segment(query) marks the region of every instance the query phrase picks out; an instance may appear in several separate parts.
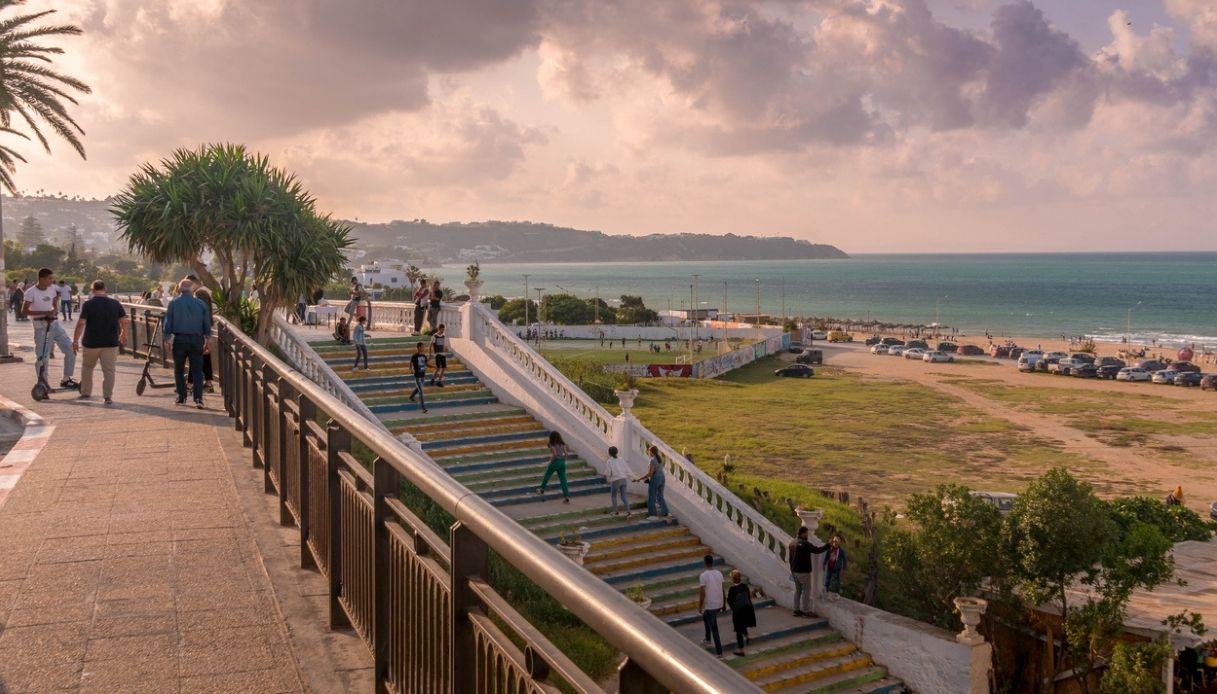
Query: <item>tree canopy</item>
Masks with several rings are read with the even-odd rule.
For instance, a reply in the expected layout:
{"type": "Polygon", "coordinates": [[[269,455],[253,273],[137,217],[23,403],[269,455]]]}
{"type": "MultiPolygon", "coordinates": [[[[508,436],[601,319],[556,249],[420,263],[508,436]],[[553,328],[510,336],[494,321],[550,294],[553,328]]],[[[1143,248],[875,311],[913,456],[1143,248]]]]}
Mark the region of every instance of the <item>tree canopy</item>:
{"type": "Polygon", "coordinates": [[[240,292],[252,288],[258,290],[262,309],[257,322],[258,340],[266,341],[272,312],[323,286],[345,267],[345,250],[351,245],[350,228],[316,212],[314,200],[292,174],[272,166],[266,156],[249,153],[243,145],[213,143],[193,150],[180,149],[159,165],[145,164],[130,179],[127,187],[116,196],[111,209],[122,236],[132,250],[157,263],[185,263],[216,295],[221,312],[232,319],[240,315],[240,292]],[[203,258],[211,253],[217,272],[213,273],[203,258]]]}

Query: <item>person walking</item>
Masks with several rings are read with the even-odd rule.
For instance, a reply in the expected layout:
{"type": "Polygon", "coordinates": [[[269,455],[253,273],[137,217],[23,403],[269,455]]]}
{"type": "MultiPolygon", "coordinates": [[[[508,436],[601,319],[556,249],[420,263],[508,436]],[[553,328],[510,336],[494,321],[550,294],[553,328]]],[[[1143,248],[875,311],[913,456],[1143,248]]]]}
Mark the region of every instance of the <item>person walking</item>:
{"type": "Polygon", "coordinates": [[[361,356],[364,364],[364,370],[368,370],[368,353],[366,344],[365,317],[361,315],[356,318],[356,324],[353,334],[353,341],[355,349],[355,359],[352,370],[358,370],[361,356]]]}
{"type": "Polygon", "coordinates": [[[440,281],[438,278],[433,281],[429,294],[429,304],[427,317],[429,329],[433,332],[437,329],[440,310],[443,293],[440,285],[440,281]]]}
{"type": "Polygon", "coordinates": [[[185,366],[189,362],[192,384],[193,400],[197,409],[205,408],[203,396],[204,382],[203,355],[205,343],[211,332],[211,321],[209,309],[201,300],[194,296],[195,283],[185,278],[178,285],[178,295],[169,302],[162,324],[163,342],[170,346],[174,364],[174,375],[177,395],[176,404],[181,405],[185,404],[187,392],[185,366]]]}
{"type": "Polygon", "coordinates": [[[20,321],[27,320],[22,311],[24,300],[24,285],[19,282],[13,282],[12,289],[10,295],[10,307],[14,314],[14,321],[20,321]]]}
{"type": "Polygon", "coordinates": [[[570,503],[566,471],[566,458],[568,454],[567,447],[560,433],[553,430],[549,435],[548,444],[551,456],[540,486],[535,493],[543,495],[549,480],[556,472],[559,482],[563,497],[563,503],[570,503]]]}
{"type": "Polygon", "coordinates": [[[66,321],[73,321],[73,298],[71,290],[66,281],[61,279],[56,288],[59,295],[59,305],[62,319],[66,321]]]}
{"type": "Polygon", "coordinates": [[[626,493],[626,489],[629,478],[629,471],[624,461],[618,457],[618,449],[614,446],[610,446],[608,450],[608,458],[606,462],[606,477],[610,485],[611,511],[613,516],[619,515],[616,501],[620,498],[625,516],[627,520],[631,515],[630,505],[626,493]]]}
{"type": "MultiPolygon", "coordinates": [[[[64,356],[63,377],[59,387],[67,389],[76,389],[81,386],[73,378],[75,363],[75,354],[71,348],[71,341],[58,321],[60,295],[54,281],[54,272],[49,268],[41,268],[38,273],[37,285],[25,289],[22,308],[23,314],[34,319],[34,342],[35,354],[42,355],[48,339],[59,346],[64,356]]],[[[46,376],[50,364],[44,363],[42,367],[46,376]]]]}
{"type": "Polygon", "coordinates": [[[824,586],[825,592],[839,596],[841,576],[847,565],[847,557],[845,549],[841,545],[841,535],[834,535],[831,539],[830,544],[823,560],[825,572],[824,586]]]}
{"type": "Polygon", "coordinates": [[[724,608],[724,584],[721,572],[713,568],[714,560],[712,555],[708,554],[703,557],[704,570],[699,576],[699,587],[698,610],[702,617],[705,632],[702,645],[708,647],[713,643],[718,659],[722,659],[722,649],[717,620],[719,614],[724,608]]]}
{"type": "Polygon", "coordinates": [[[431,381],[431,385],[438,387],[444,387],[443,380],[446,373],[445,334],[445,326],[441,323],[433,334],[431,342],[431,353],[433,357],[435,366],[431,381]]]}
{"type": "Polygon", "coordinates": [[[747,584],[742,583],[742,576],[739,570],[732,570],[730,575],[731,585],[727,593],[727,605],[731,611],[733,624],[737,645],[734,655],[739,656],[745,656],[744,647],[748,640],[748,629],[757,626],[754,607],[751,598],[750,589],[747,584]]]}
{"type": "Polygon", "coordinates": [[[827,545],[817,546],[812,544],[808,538],[808,530],[805,525],[798,529],[795,539],[789,545],[788,554],[791,573],[795,584],[794,616],[803,617],[812,617],[811,606],[811,593],[812,555],[827,552],[827,545]]]}
{"type": "MultiPolygon", "coordinates": [[[[203,359],[204,391],[209,393],[214,392],[214,373],[212,355],[215,345],[216,338],[210,335],[204,340],[203,359]]],[[[196,284],[195,297],[205,304],[208,310],[209,319],[214,323],[214,304],[211,291],[207,287],[196,284]]]]}
{"type": "Polygon", "coordinates": [[[646,520],[651,521],[669,517],[669,513],[664,496],[665,474],[657,446],[651,445],[648,449],[650,457],[647,473],[634,481],[644,482],[648,484],[647,509],[648,514],[646,520]]]}
{"type": "Polygon", "coordinates": [[[413,335],[418,335],[421,333],[423,321],[426,315],[430,294],[430,288],[424,279],[419,284],[414,293],[414,297],[415,305],[413,319],[413,335]]]}
{"type": "Polygon", "coordinates": [[[420,408],[422,413],[428,413],[425,403],[425,399],[423,390],[427,364],[427,355],[424,351],[424,343],[420,341],[416,345],[416,352],[410,357],[410,362],[415,385],[413,390],[409,397],[410,402],[414,402],[416,397],[419,399],[420,408]]]}
{"type": "Polygon", "coordinates": [[[126,343],[129,322],[122,304],[106,294],[106,287],[102,279],[92,283],[92,296],[82,306],[73,337],[72,350],[76,354],[83,347],[81,382],[79,399],[88,400],[93,396],[93,372],[99,361],[102,369],[102,393],[105,405],[112,405],[116,366],[119,348],[126,343]]]}

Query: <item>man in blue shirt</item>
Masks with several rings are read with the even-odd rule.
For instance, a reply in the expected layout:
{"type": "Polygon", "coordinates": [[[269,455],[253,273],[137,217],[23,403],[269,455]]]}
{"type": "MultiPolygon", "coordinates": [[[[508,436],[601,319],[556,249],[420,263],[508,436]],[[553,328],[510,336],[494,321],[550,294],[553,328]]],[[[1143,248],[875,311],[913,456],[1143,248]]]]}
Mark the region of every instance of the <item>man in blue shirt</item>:
{"type": "Polygon", "coordinates": [[[178,285],[179,296],[169,302],[162,325],[164,343],[171,348],[174,365],[174,373],[177,395],[176,404],[183,405],[186,399],[185,363],[189,360],[192,379],[192,388],[195,406],[199,409],[204,409],[203,394],[203,357],[204,345],[211,331],[211,321],[208,306],[194,296],[195,283],[185,278],[178,285]]]}

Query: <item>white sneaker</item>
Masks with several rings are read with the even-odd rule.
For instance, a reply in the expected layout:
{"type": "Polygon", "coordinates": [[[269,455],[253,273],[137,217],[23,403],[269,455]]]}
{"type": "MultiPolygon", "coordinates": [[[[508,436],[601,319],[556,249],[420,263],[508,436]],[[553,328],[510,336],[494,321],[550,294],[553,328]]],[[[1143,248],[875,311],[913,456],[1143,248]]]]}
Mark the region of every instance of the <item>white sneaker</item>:
{"type": "Polygon", "coordinates": [[[644,520],[649,521],[654,521],[659,520],[659,518],[655,516],[653,516],[647,515],[644,520]]]}

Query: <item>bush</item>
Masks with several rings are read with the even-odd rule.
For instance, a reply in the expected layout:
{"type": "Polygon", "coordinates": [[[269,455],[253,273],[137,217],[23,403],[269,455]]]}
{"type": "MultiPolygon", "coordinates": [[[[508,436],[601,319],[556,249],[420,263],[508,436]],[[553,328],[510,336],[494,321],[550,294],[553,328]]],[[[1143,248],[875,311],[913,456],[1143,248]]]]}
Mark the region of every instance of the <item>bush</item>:
{"type": "Polygon", "coordinates": [[[1212,524],[1208,523],[1197,513],[1183,506],[1166,506],[1162,501],[1144,496],[1117,499],[1111,502],[1111,510],[1115,521],[1127,530],[1135,520],[1157,527],[1172,543],[1190,540],[1199,541],[1207,541],[1213,536],[1212,524]]]}

